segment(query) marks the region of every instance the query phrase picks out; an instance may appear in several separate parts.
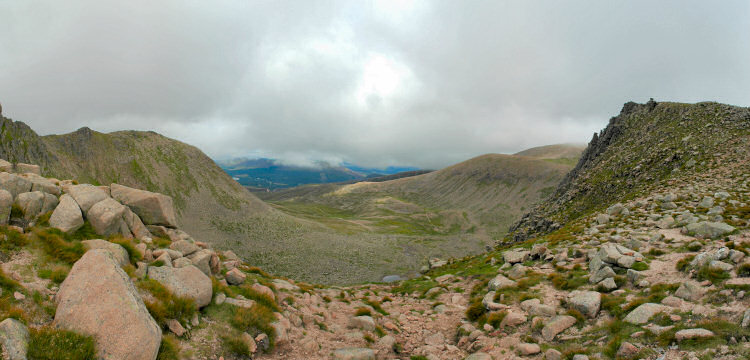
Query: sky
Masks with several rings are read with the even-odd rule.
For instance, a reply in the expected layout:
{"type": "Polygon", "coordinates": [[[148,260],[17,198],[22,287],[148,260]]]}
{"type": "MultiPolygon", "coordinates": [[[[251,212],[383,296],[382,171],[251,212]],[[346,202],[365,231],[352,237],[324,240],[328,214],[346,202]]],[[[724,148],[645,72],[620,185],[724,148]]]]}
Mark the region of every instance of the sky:
{"type": "Polygon", "coordinates": [[[151,130],[196,146],[217,160],[238,157],[270,157],[295,165],[321,161],[379,167],[391,165],[438,168],[486,153],[512,153],[533,146],[558,143],[587,143],[627,101],[713,101],[750,106],[750,1],[636,1],[606,0],[574,1],[413,1],[409,0],[357,1],[223,1],[108,1],[0,0],[0,102],[5,116],[28,124],[40,134],[67,133],[86,126],[98,131],[151,130]]]}

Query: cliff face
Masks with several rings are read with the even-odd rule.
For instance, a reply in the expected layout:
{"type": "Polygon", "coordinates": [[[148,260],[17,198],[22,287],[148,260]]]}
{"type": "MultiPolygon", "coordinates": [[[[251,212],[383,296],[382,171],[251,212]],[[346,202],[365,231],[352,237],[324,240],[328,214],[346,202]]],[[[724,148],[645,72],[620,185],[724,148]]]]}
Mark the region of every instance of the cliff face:
{"type": "MultiPolygon", "coordinates": [[[[50,155],[43,141],[29,126],[22,122],[17,122],[0,115],[0,158],[5,159],[14,163],[18,162],[35,164],[39,165],[44,173],[48,173],[49,164],[54,157],[50,155]]],[[[3,112],[0,106],[0,114],[3,112]]]]}
{"type": "Polygon", "coordinates": [[[510,228],[511,237],[505,241],[519,241],[557,229],[561,224],[601,208],[612,200],[625,201],[657,184],[675,178],[699,174],[722,166],[729,161],[735,161],[747,155],[748,139],[750,132],[750,109],[715,103],[684,104],[680,103],[658,103],[652,100],[644,104],[629,102],[624,105],[620,114],[610,119],[608,126],[593,137],[574,169],[563,179],[552,196],[545,202],[538,205],[510,228]]]}

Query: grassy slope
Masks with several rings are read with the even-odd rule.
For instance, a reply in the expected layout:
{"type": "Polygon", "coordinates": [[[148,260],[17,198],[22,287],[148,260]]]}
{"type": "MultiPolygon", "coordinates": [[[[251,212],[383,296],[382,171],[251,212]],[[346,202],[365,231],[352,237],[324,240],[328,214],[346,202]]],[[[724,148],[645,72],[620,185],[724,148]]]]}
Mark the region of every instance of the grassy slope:
{"type": "Polygon", "coordinates": [[[530,157],[540,159],[576,159],[580,158],[581,154],[585,149],[586,145],[568,144],[557,144],[553,145],[549,145],[536,147],[524,150],[517,153],[514,155],[530,157]]]}
{"type": "Polygon", "coordinates": [[[342,234],[356,245],[371,251],[358,258],[380,264],[383,269],[403,275],[412,273],[430,257],[462,256],[483,251],[486,245],[503,236],[509,224],[517,219],[521,213],[545,195],[549,195],[571,166],[564,164],[510,155],[488,154],[427,174],[377,183],[365,182],[344,185],[338,184],[311,185],[265,194],[264,198],[286,213],[323,224],[337,234],[342,234]]]}

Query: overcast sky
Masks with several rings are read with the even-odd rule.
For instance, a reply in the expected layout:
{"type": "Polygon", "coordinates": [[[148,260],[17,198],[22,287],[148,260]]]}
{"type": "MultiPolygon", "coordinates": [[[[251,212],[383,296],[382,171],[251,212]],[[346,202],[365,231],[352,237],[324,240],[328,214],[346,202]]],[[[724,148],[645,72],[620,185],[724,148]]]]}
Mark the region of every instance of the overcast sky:
{"type": "Polygon", "coordinates": [[[505,153],[543,144],[570,142],[584,143],[629,101],[666,100],[689,102],[708,100],[750,106],[750,1],[730,1],[529,1],[246,1],[54,1],[0,0],[0,98],[5,116],[25,122],[41,134],[70,132],[84,126],[103,132],[125,129],[152,130],[197,146],[213,157],[266,156],[297,163],[313,160],[344,161],[371,166],[400,165],[437,168],[485,153],[505,153]]]}

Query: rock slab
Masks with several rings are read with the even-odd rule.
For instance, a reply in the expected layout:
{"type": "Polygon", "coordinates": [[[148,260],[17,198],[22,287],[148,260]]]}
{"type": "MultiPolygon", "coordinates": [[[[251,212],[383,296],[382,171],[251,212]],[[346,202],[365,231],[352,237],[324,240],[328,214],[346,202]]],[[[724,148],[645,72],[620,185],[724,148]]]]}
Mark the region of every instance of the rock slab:
{"type": "Polygon", "coordinates": [[[98,357],[102,359],[155,360],[160,346],[162,333],[160,328],[151,316],[127,274],[121,269],[111,253],[103,249],[95,249],[87,252],[73,266],[68,276],[62,284],[56,297],[57,307],[54,322],[55,326],[94,336],[97,342],[98,357]]]}

